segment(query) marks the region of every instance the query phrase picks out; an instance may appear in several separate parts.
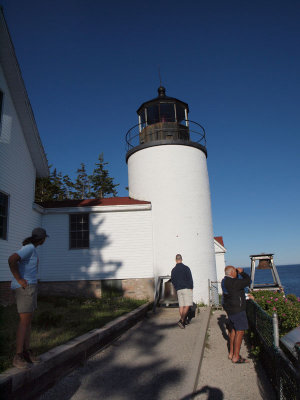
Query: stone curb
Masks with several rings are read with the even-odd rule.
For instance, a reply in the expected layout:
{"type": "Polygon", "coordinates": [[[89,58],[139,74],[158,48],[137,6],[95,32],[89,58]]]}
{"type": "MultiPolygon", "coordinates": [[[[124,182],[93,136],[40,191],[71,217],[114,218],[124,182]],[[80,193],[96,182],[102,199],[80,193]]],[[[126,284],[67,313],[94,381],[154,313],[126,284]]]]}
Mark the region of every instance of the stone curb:
{"type": "Polygon", "coordinates": [[[194,382],[193,393],[197,390],[198,381],[199,379],[202,362],[205,348],[206,336],[209,327],[210,319],[212,312],[212,308],[208,307],[207,311],[206,309],[207,314],[205,315],[205,319],[203,323],[204,324],[204,328],[201,332],[197,346],[198,352],[197,350],[198,355],[200,352],[200,357],[199,357],[197,362],[195,359],[195,364],[198,363],[198,365],[196,369],[196,376],[194,382]]]}
{"type": "Polygon", "coordinates": [[[21,400],[33,399],[51,387],[56,381],[69,373],[75,368],[82,364],[92,355],[111,342],[132,326],[146,314],[151,307],[152,303],[147,303],[132,311],[108,323],[102,328],[93,330],[51,350],[41,355],[41,363],[33,366],[27,370],[22,370],[15,368],[9,369],[0,375],[0,399],[11,400],[23,399],[21,400]]]}

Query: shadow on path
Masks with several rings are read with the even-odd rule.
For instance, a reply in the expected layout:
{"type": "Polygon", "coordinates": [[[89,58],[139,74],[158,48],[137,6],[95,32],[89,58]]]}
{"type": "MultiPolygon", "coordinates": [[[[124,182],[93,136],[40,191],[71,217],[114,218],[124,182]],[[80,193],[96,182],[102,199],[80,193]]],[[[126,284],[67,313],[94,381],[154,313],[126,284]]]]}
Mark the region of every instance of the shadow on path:
{"type": "Polygon", "coordinates": [[[84,366],[75,370],[39,398],[41,400],[80,400],[107,399],[150,400],[166,398],[176,398],[176,393],[184,378],[185,372],[183,365],[172,364],[168,356],[180,351],[178,344],[181,340],[182,333],[174,323],[164,322],[160,324],[154,317],[150,316],[136,327],[130,330],[104,350],[90,358],[84,366]],[[171,335],[175,338],[174,343],[170,343],[170,350],[164,351],[162,346],[167,346],[171,330],[171,335]]]}
{"type": "Polygon", "coordinates": [[[228,320],[225,314],[223,314],[219,316],[217,322],[218,320],[218,324],[222,333],[223,338],[227,341],[227,345],[228,351],[229,354],[230,346],[230,339],[228,333],[228,320]]]}
{"type": "MultiPolygon", "coordinates": [[[[266,373],[264,369],[259,361],[254,359],[253,363],[257,377],[257,385],[262,398],[270,400],[276,399],[276,395],[271,383],[268,378],[266,373]]],[[[226,315],[225,310],[224,313],[219,316],[217,320],[223,337],[227,343],[228,353],[230,345],[228,333],[228,319],[226,315]]],[[[247,332],[245,335],[244,342],[248,351],[249,357],[251,359],[251,347],[247,338],[247,332]]],[[[210,397],[207,398],[210,399],[210,397]]]]}
{"type": "Polygon", "coordinates": [[[189,400],[196,399],[197,396],[201,394],[207,393],[207,397],[206,400],[223,400],[224,398],[223,393],[220,389],[209,386],[206,385],[192,394],[188,395],[183,398],[179,399],[182,400],[189,400]]]}

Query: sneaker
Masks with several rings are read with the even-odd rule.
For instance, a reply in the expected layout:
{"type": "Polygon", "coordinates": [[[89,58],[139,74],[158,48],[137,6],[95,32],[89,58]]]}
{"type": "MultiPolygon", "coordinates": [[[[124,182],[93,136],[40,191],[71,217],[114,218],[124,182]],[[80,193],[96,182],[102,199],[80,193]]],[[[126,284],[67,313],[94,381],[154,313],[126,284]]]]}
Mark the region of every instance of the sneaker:
{"type": "Polygon", "coordinates": [[[31,349],[30,349],[23,351],[24,358],[28,361],[32,363],[39,363],[41,362],[40,357],[34,355],[31,349]]]}
{"type": "Polygon", "coordinates": [[[182,329],[186,328],[185,327],[185,326],[181,320],[180,319],[177,323],[178,326],[182,329]]]}
{"type": "Polygon", "coordinates": [[[13,364],[14,367],[21,369],[29,369],[31,365],[27,362],[23,354],[21,353],[14,355],[13,364]]]}

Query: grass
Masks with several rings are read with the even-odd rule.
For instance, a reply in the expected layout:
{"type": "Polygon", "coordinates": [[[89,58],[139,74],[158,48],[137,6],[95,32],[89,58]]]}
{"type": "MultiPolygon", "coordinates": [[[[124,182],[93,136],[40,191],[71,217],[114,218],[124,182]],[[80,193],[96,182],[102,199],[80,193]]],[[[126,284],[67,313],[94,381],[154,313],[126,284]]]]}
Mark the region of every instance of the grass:
{"type": "Polygon", "coordinates": [[[205,338],[205,347],[208,349],[210,349],[209,339],[210,335],[209,329],[206,333],[205,338]]]}
{"type": "MultiPolygon", "coordinates": [[[[31,334],[31,347],[36,354],[41,354],[49,350],[89,331],[96,328],[100,328],[110,321],[122,315],[131,311],[146,302],[146,300],[136,300],[119,297],[104,298],[98,299],[74,298],[50,297],[40,297],[38,300],[38,308],[34,315],[31,334]]],[[[0,306],[0,373],[12,366],[12,359],[15,353],[15,338],[19,319],[16,307],[15,305],[4,307],[0,306]]]]}

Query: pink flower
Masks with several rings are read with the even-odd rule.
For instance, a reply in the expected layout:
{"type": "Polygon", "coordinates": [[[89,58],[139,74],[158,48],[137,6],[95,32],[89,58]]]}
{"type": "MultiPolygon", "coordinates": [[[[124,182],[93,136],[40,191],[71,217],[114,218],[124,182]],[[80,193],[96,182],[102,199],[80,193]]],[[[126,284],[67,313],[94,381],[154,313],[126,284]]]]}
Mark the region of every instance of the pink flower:
{"type": "Polygon", "coordinates": [[[274,297],[270,297],[271,301],[273,298],[274,297]]]}
{"type": "Polygon", "coordinates": [[[274,301],[278,301],[278,298],[275,298],[274,301]]]}
{"type": "Polygon", "coordinates": [[[300,302],[300,297],[299,298],[298,296],[297,301],[300,302]]]}
{"type": "Polygon", "coordinates": [[[286,300],[285,298],[285,303],[288,302],[287,298],[286,300]]]}
{"type": "Polygon", "coordinates": [[[287,314],[283,313],[282,316],[285,317],[286,315],[287,314]]]}
{"type": "Polygon", "coordinates": [[[271,303],[271,301],[267,300],[267,303],[271,303]]]}
{"type": "Polygon", "coordinates": [[[273,310],[276,310],[276,307],[273,307],[273,310]]]}
{"type": "Polygon", "coordinates": [[[264,298],[264,296],[261,297],[264,298]]]}

